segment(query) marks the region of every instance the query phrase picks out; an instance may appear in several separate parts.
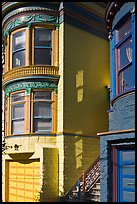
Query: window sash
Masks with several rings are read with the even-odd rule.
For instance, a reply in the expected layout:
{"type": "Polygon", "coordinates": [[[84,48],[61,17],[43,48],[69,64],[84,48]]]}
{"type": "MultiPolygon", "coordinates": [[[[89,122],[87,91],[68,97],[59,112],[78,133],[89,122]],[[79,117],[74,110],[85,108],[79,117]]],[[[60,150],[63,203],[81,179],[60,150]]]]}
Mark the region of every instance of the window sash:
{"type": "Polygon", "coordinates": [[[24,104],[15,104],[17,105],[13,105],[12,108],[12,120],[16,119],[20,119],[24,118],[24,107],[25,109],[24,104]]]}
{"type": "Polygon", "coordinates": [[[13,52],[17,51],[18,50],[26,49],[26,30],[24,30],[22,31],[16,32],[13,36],[12,51],[13,52]]]}
{"type": "Polygon", "coordinates": [[[131,18],[128,18],[126,22],[125,20],[125,23],[120,26],[117,30],[117,34],[116,43],[118,43],[130,34],[131,34],[131,18]]]}
{"type": "Polygon", "coordinates": [[[47,65],[51,65],[52,61],[52,31],[48,29],[44,28],[35,28],[34,33],[34,64],[47,65]]]}
{"type": "Polygon", "coordinates": [[[12,121],[12,134],[17,134],[24,133],[24,125],[25,127],[24,119],[18,119],[20,120],[16,120],[12,121]]]}
{"type": "Polygon", "coordinates": [[[12,66],[13,68],[23,66],[25,65],[26,57],[26,30],[22,30],[24,31],[15,32],[17,33],[13,34],[12,39],[13,39],[12,44],[12,66]]]}
{"type": "Polygon", "coordinates": [[[41,100],[51,100],[52,95],[51,97],[51,91],[34,91],[33,94],[33,98],[36,102],[37,99],[38,101],[41,100]]]}
{"type": "Polygon", "coordinates": [[[121,93],[131,88],[132,88],[132,65],[129,66],[125,68],[127,69],[125,69],[121,70],[118,74],[118,92],[121,93]]]}
{"type": "Polygon", "coordinates": [[[20,102],[25,101],[25,93],[23,92],[24,93],[20,92],[22,93],[16,93],[12,95],[12,103],[16,102],[20,102]]]}
{"type": "Polygon", "coordinates": [[[34,119],[34,126],[33,124],[34,128],[34,132],[51,132],[52,128],[52,119],[50,118],[44,119],[40,118],[38,119],[34,119]]]}
{"type": "Polygon", "coordinates": [[[34,91],[33,94],[33,126],[33,132],[51,132],[52,130],[52,98],[52,92],[50,91],[34,91]]]}
{"type": "Polygon", "coordinates": [[[119,70],[130,64],[132,61],[132,41],[131,37],[125,41],[116,49],[117,55],[117,60],[118,70],[119,70]]]}

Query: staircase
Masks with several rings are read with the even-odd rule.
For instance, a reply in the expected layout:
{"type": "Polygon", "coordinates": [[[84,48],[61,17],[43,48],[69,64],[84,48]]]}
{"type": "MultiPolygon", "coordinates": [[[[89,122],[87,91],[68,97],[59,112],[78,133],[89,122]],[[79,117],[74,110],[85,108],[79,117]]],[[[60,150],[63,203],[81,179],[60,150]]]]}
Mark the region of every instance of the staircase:
{"type": "Polygon", "coordinates": [[[83,174],[74,185],[70,191],[66,194],[63,200],[63,202],[100,202],[100,163],[99,158],[86,170],[88,171],[83,172],[83,174]]]}

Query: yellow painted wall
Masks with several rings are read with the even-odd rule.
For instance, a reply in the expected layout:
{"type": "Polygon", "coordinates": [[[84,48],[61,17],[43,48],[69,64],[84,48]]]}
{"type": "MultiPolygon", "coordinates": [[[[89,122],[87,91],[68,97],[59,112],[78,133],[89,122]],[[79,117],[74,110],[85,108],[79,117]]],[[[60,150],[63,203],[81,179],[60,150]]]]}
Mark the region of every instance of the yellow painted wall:
{"type": "Polygon", "coordinates": [[[58,198],[58,149],[56,148],[44,148],[43,151],[43,184],[42,189],[41,189],[43,193],[41,195],[41,202],[47,201],[49,202],[56,201],[58,198]]]}
{"type": "Polygon", "coordinates": [[[100,142],[100,138],[98,137],[92,137],[88,136],[86,137],[67,135],[64,139],[65,143],[64,141],[64,177],[65,182],[64,185],[64,192],[67,193],[70,188],[75,184],[82,175],[83,171],[85,172],[93,163],[98,157],[100,152],[99,153],[100,142]]]}
{"type": "Polygon", "coordinates": [[[70,25],[65,24],[64,29],[65,37],[64,44],[64,70],[63,74],[64,92],[63,117],[63,131],[69,133],[64,136],[64,194],[66,194],[80,177],[83,171],[86,171],[91,165],[99,156],[100,152],[100,141],[99,137],[94,137],[99,132],[108,130],[108,116],[107,109],[108,111],[107,92],[105,86],[109,84],[109,45],[108,41],[95,35],[89,33],[81,30],[70,25]],[[72,135],[77,134],[78,136],[72,135]]]}
{"type": "Polygon", "coordinates": [[[64,64],[64,106],[63,110],[64,118],[64,131],[74,133],[80,132],[81,134],[94,135],[98,132],[107,131],[108,129],[108,116],[107,112],[108,107],[107,98],[107,92],[105,86],[109,84],[109,41],[104,39],[97,36],[84,31],[71,25],[65,24],[64,30],[65,34],[64,49],[65,49],[64,64]]]}

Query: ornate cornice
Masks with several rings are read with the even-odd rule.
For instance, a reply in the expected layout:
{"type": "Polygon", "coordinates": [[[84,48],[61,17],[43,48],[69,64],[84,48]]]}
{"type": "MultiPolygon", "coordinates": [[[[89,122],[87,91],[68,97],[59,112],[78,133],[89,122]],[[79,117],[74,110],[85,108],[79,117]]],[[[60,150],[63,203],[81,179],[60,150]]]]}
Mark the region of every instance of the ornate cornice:
{"type": "Polygon", "coordinates": [[[38,13],[32,12],[34,13],[25,13],[21,14],[18,16],[19,15],[14,16],[14,18],[12,17],[9,21],[9,18],[6,24],[5,22],[4,29],[4,34],[3,32],[4,37],[8,35],[11,31],[20,26],[23,27],[21,26],[27,25],[25,26],[30,27],[32,24],[37,23],[46,23],[55,24],[53,25],[58,26],[58,18],[55,16],[51,16],[44,14],[46,13],[40,12],[42,13],[38,13]]]}
{"type": "Polygon", "coordinates": [[[3,75],[3,85],[8,82],[9,82],[14,79],[18,79],[22,78],[21,79],[29,77],[43,76],[47,76],[48,79],[48,76],[57,76],[55,77],[59,78],[58,72],[59,68],[55,66],[46,66],[34,65],[30,65],[32,66],[27,66],[16,68],[13,69],[7,72],[3,75]]]}
{"type": "Polygon", "coordinates": [[[20,90],[26,90],[26,93],[29,95],[31,93],[31,89],[42,89],[49,88],[54,90],[57,95],[58,91],[58,87],[55,83],[51,82],[19,82],[17,83],[11,84],[6,87],[4,91],[5,97],[9,97],[9,95],[12,91],[13,92],[20,90]]]}
{"type": "Polygon", "coordinates": [[[107,28],[109,32],[111,31],[112,27],[113,20],[115,16],[120,9],[125,3],[126,2],[121,1],[123,2],[119,1],[116,1],[118,2],[112,2],[108,3],[105,15],[106,25],[107,28]]]}

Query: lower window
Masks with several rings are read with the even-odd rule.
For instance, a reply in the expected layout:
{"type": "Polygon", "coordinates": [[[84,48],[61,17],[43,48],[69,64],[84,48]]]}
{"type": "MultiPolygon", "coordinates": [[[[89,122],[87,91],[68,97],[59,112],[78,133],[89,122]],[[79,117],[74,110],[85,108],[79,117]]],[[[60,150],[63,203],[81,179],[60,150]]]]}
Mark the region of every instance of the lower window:
{"type": "Polygon", "coordinates": [[[52,130],[52,105],[51,92],[49,91],[34,91],[33,94],[33,132],[51,132],[52,130]]]}

